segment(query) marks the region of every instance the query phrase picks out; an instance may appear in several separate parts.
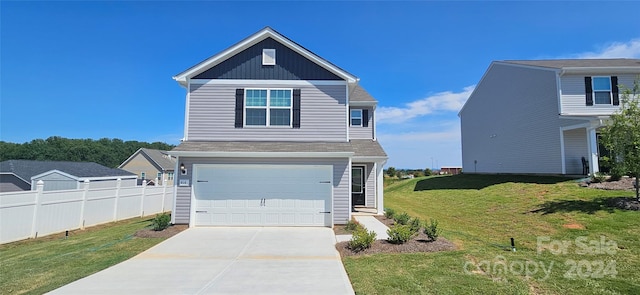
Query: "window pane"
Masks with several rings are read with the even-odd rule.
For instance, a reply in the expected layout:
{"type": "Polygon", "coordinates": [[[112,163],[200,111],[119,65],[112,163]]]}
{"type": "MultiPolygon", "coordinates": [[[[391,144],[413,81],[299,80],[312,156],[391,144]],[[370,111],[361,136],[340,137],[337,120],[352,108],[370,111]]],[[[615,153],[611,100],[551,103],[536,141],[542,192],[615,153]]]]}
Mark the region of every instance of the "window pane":
{"type": "Polygon", "coordinates": [[[354,118],[361,119],[362,117],[362,110],[358,110],[360,109],[356,110],[351,110],[351,118],[354,119],[354,118]]]}
{"type": "Polygon", "coordinates": [[[271,90],[270,93],[270,106],[277,107],[290,107],[291,105],[291,91],[289,90],[271,90]]]}
{"type": "Polygon", "coordinates": [[[609,77],[594,77],[593,80],[593,90],[596,91],[609,91],[611,90],[610,79],[609,77]]]}
{"type": "Polygon", "coordinates": [[[611,104],[611,99],[610,92],[601,92],[599,91],[594,93],[595,95],[595,103],[598,104],[611,104]]]}
{"type": "Polygon", "coordinates": [[[289,126],[290,124],[290,110],[288,109],[271,109],[270,112],[270,125],[273,126],[289,126]]]}
{"type": "Polygon", "coordinates": [[[359,119],[352,119],[351,121],[351,125],[356,126],[361,126],[361,121],[363,120],[359,119]]]}
{"type": "Polygon", "coordinates": [[[267,90],[247,90],[246,93],[246,105],[249,106],[266,106],[267,100],[267,90]]]}
{"type": "Polygon", "coordinates": [[[362,191],[362,170],[360,169],[352,169],[352,192],[357,193],[363,192],[362,191]]]}
{"type": "Polygon", "coordinates": [[[266,126],[266,109],[246,109],[246,125],[262,126],[266,126]]]}

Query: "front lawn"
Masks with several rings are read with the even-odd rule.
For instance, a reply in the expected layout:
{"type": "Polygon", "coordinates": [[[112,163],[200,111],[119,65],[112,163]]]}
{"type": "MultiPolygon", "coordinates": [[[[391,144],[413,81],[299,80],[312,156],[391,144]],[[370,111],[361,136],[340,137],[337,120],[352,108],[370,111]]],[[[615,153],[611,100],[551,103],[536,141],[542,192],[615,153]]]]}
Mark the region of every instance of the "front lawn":
{"type": "Polygon", "coordinates": [[[128,259],[166,239],[167,238],[140,238],[133,236],[136,232],[150,225],[151,219],[147,218],[136,218],[71,232],[67,239],[61,234],[44,237],[33,240],[28,240],[0,245],[0,289],[2,294],[41,294],[52,290],[128,259]]]}
{"type": "Polygon", "coordinates": [[[640,294],[640,218],[639,211],[624,211],[609,207],[607,200],[614,197],[631,196],[634,192],[622,191],[606,191],[578,187],[576,181],[555,177],[470,175],[419,178],[391,184],[385,188],[385,205],[399,212],[404,211],[423,220],[437,219],[443,231],[442,236],[455,243],[459,250],[449,252],[402,254],[380,254],[343,258],[345,266],[357,294],[636,294],[640,294]],[[510,240],[513,236],[517,251],[511,251],[510,240]]]}

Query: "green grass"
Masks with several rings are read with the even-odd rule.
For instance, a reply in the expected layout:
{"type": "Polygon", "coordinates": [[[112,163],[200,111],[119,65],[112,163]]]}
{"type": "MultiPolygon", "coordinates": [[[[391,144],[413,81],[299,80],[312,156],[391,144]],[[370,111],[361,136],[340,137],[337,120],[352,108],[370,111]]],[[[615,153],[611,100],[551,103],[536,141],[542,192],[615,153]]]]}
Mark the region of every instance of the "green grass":
{"type": "Polygon", "coordinates": [[[126,260],[164,240],[163,238],[137,238],[133,236],[135,232],[150,225],[151,218],[136,218],[71,232],[68,239],[59,234],[41,238],[0,245],[0,289],[2,294],[42,294],[126,260]]]}
{"type": "Polygon", "coordinates": [[[385,206],[427,220],[431,218],[437,219],[442,230],[441,236],[455,243],[459,249],[451,252],[407,254],[382,254],[344,258],[345,267],[358,294],[640,294],[640,221],[640,212],[624,211],[607,207],[606,199],[618,196],[632,196],[634,192],[608,191],[580,188],[575,181],[557,177],[491,175],[458,175],[415,179],[389,184],[385,190],[385,206]],[[577,253],[585,248],[576,243],[577,238],[583,239],[592,250],[605,250],[596,247],[603,236],[606,242],[617,242],[617,248],[612,253],[590,254],[577,253]],[[546,246],[553,242],[570,242],[566,254],[555,254],[547,249],[538,254],[538,237],[548,237],[549,241],[542,242],[546,246]],[[500,262],[513,267],[513,271],[499,272],[500,262]],[[591,277],[600,266],[601,261],[603,278],[591,277]],[[515,239],[517,252],[510,251],[510,237],[515,239]],[[567,229],[566,224],[580,225],[585,229],[567,229]],[[518,267],[529,264],[530,276],[518,267]],[[548,270],[549,276],[540,268],[542,264],[548,270]],[[576,278],[564,277],[568,273],[576,278]],[[572,271],[572,260],[576,268],[572,271]],[[611,270],[618,272],[614,277],[611,270]]]}

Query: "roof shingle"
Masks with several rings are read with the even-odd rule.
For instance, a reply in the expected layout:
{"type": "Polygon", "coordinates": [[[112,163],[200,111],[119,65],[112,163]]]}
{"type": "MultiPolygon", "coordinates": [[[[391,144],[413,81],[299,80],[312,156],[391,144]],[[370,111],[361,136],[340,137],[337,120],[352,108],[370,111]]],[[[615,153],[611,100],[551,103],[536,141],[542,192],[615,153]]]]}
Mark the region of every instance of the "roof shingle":
{"type": "Polygon", "coordinates": [[[583,68],[600,67],[640,67],[640,59],[627,59],[621,58],[619,59],[564,59],[542,60],[505,60],[501,62],[507,63],[525,65],[544,67],[557,69],[568,68],[578,68],[585,67],[583,68]]]}
{"type": "Polygon", "coordinates": [[[135,174],[116,168],[109,168],[99,164],[90,162],[48,161],[19,160],[9,160],[0,162],[0,172],[5,173],[13,173],[24,180],[30,182],[32,177],[52,170],[56,170],[81,178],[120,176],[135,176],[135,174]]]}

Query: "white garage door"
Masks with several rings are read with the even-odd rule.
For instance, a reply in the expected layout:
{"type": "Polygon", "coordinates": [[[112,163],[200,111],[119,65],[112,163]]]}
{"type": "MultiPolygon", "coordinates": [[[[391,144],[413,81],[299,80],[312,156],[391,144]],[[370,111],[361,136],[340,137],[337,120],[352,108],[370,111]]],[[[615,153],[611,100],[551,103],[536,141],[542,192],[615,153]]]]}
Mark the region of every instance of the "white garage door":
{"type": "Polygon", "coordinates": [[[251,226],[331,226],[332,167],[325,165],[195,165],[193,178],[194,193],[195,225],[251,226]]]}

